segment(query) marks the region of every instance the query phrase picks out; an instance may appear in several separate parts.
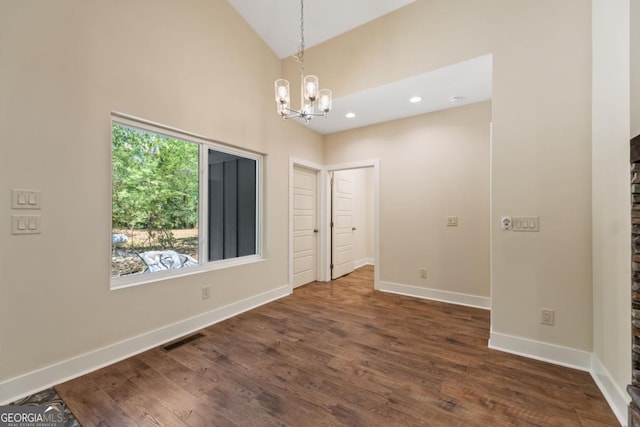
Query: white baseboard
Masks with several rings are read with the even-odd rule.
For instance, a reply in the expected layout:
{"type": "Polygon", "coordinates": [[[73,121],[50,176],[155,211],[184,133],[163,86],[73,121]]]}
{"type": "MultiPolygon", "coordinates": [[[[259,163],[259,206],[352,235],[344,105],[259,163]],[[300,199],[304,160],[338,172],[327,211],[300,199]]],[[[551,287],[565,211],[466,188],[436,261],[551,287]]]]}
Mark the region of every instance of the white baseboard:
{"type": "Polygon", "coordinates": [[[460,305],[486,309],[490,309],[490,298],[486,297],[447,291],[394,283],[381,281],[378,286],[378,290],[386,292],[421,298],[433,300],[460,305]]]}
{"type": "Polygon", "coordinates": [[[514,336],[498,333],[492,331],[490,335],[489,348],[563,366],[589,372],[591,369],[591,357],[592,353],[580,350],[514,336]]]}
{"type": "Polygon", "coordinates": [[[504,334],[497,333],[492,331],[489,342],[489,348],[506,352],[567,367],[589,372],[622,426],[627,426],[628,419],[627,405],[630,400],[625,390],[619,388],[607,370],[596,355],[589,352],[504,334]]]}
{"type": "Polygon", "coordinates": [[[0,384],[0,405],[4,405],[42,390],[96,370],[201,329],[290,294],[291,287],[287,285],[245,299],[152,331],[107,346],[5,381],[0,384]]]}
{"type": "Polygon", "coordinates": [[[360,260],[354,261],[354,269],[357,269],[364,266],[369,265],[375,265],[374,263],[374,259],[372,258],[364,258],[360,260]]]}
{"type": "Polygon", "coordinates": [[[592,354],[592,360],[591,375],[595,382],[607,401],[612,410],[623,427],[628,425],[628,405],[630,398],[624,389],[620,389],[615,382],[609,372],[600,360],[596,354],[592,354]]]}

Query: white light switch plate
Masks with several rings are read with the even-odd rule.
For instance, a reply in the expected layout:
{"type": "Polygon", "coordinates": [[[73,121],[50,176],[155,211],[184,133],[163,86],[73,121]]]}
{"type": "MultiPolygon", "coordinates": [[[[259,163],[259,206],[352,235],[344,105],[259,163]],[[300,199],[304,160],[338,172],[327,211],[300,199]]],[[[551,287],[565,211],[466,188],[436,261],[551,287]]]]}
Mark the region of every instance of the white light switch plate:
{"type": "Polygon", "coordinates": [[[517,217],[513,216],[512,219],[512,231],[527,232],[539,232],[539,217],[535,216],[517,217]]]}
{"type": "Polygon", "coordinates": [[[41,215],[12,215],[12,234],[16,235],[29,234],[41,234],[41,215]]]}
{"type": "Polygon", "coordinates": [[[41,191],[37,190],[23,190],[14,189],[12,192],[12,209],[41,209],[41,191]]]}

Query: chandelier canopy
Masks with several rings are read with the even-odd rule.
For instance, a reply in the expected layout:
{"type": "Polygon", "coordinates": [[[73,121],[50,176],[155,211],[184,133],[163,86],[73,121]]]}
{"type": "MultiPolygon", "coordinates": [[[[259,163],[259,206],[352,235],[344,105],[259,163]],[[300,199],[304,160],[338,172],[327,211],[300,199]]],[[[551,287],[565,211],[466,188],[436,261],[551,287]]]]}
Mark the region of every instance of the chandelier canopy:
{"type": "Polygon", "coordinates": [[[301,0],[300,28],[301,34],[297,54],[294,55],[295,60],[300,63],[301,85],[301,100],[299,110],[292,109],[290,103],[290,88],[289,81],[285,79],[277,79],[275,82],[275,98],[277,106],[277,112],[284,120],[297,117],[303,119],[308,124],[311,119],[316,116],[327,117],[327,113],[332,109],[332,95],[330,89],[319,89],[319,81],[317,75],[304,75],[304,53],[305,49],[304,28],[304,0],[301,0]]]}

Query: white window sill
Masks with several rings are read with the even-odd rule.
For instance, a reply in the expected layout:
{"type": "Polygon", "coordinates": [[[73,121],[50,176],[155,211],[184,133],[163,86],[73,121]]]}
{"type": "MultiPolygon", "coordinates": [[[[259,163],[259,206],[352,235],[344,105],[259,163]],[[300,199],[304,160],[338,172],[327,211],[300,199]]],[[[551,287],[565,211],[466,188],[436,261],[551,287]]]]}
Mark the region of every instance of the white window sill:
{"type": "Polygon", "coordinates": [[[267,259],[259,255],[251,255],[251,256],[211,262],[206,262],[205,264],[177,269],[161,271],[145,274],[140,274],[111,278],[110,289],[115,290],[153,283],[198,274],[239,266],[261,262],[267,259]]]}

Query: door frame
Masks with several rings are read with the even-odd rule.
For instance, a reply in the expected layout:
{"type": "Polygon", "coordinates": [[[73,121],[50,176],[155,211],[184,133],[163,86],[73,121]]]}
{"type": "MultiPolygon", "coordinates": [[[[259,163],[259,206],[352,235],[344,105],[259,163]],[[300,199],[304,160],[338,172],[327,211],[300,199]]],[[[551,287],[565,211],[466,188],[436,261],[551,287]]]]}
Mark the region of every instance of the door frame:
{"type": "Polygon", "coordinates": [[[288,256],[289,260],[288,273],[288,281],[289,293],[293,292],[293,176],[294,166],[302,167],[317,172],[317,209],[318,233],[316,265],[317,281],[327,282],[331,280],[330,264],[331,254],[331,231],[330,227],[331,205],[330,172],[366,168],[373,168],[374,189],[374,262],[376,266],[374,270],[374,289],[379,289],[381,273],[380,260],[380,159],[363,160],[345,163],[334,164],[326,166],[294,157],[289,157],[289,245],[288,256]]]}

